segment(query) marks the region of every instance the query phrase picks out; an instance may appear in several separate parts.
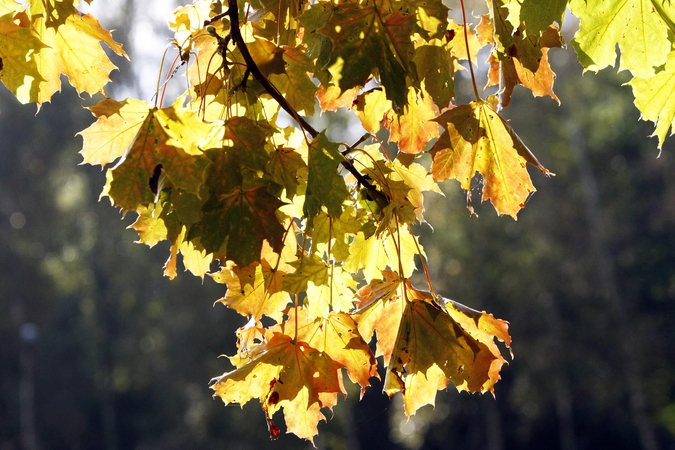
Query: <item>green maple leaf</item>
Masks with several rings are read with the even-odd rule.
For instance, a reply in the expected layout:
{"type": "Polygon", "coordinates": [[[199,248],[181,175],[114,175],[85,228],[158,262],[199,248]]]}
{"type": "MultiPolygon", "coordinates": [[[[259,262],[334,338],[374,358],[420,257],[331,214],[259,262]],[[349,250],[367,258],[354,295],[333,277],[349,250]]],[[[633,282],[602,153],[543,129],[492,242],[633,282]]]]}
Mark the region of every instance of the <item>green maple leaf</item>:
{"type": "Polygon", "coordinates": [[[311,80],[307,72],[314,72],[314,64],[312,60],[305,55],[304,49],[300,47],[294,48],[287,48],[283,55],[283,59],[286,65],[284,73],[280,74],[274,74],[269,77],[270,81],[284,96],[291,106],[298,112],[303,112],[308,115],[314,114],[316,86],[311,80]]]}
{"type": "MultiPolygon", "coordinates": [[[[572,0],[570,4],[571,12],[581,20],[581,27],[571,42],[577,53],[580,63],[588,70],[598,71],[608,66],[613,66],[616,60],[616,53],[615,49],[618,43],[621,54],[619,70],[628,70],[636,77],[649,77],[655,73],[655,68],[664,64],[671,49],[667,34],[668,26],[651,0],[572,0]]],[[[675,5],[657,0],[661,5],[660,9],[672,18],[675,5]]]]}
{"type": "Polygon", "coordinates": [[[326,206],[329,216],[336,218],[340,217],[342,210],[342,203],[347,198],[348,194],[344,178],[339,174],[338,167],[343,158],[338,149],[338,144],[329,141],[323,131],[312,142],[309,148],[308,164],[309,172],[305,199],[303,211],[308,220],[310,229],[314,217],[318,214],[322,206],[326,206]]]}
{"type": "Polygon", "coordinates": [[[481,23],[477,28],[482,42],[496,45],[488,61],[490,65],[487,86],[500,85],[500,103],[503,108],[508,107],[515,87],[520,84],[531,90],[534,96],[549,96],[559,102],[553,90],[555,76],[548,61],[548,48],[562,47],[559,30],[555,25],[549,26],[545,31],[536,34],[532,33],[525,35],[525,27],[521,24],[515,29],[506,17],[506,11],[502,6],[503,2],[497,1],[494,4],[495,13],[493,18],[489,16],[483,16],[481,23]]]}
{"type": "Polygon", "coordinates": [[[442,109],[447,107],[455,96],[454,87],[454,59],[447,46],[435,45],[422,45],[415,50],[414,62],[420,82],[424,82],[426,90],[431,96],[438,107],[442,109]]]}
{"type": "Polygon", "coordinates": [[[297,174],[299,169],[307,167],[301,155],[292,148],[278,148],[270,155],[270,159],[265,169],[270,175],[273,181],[286,189],[286,194],[287,198],[291,199],[296,195],[298,186],[300,185],[297,174]]]}
{"type": "Polygon", "coordinates": [[[656,124],[654,135],[658,136],[659,142],[659,148],[661,148],[670,128],[673,135],[671,127],[675,127],[675,53],[671,53],[663,71],[652,77],[646,79],[642,78],[635,78],[629,82],[632,88],[635,99],[635,104],[640,111],[643,119],[651,121],[656,124]]]}
{"type": "Polygon", "coordinates": [[[379,12],[376,5],[363,6],[357,3],[339,3],[334,10],[332,16],[318,31],[332,40],[333,50],[329,63],[329,70],[341,89],[345,90],[364,85],[372,75],[379,75],[388,97],[392,101],[394,108],[398,109],[406,105],[406,75],[409,71],[410,60],[413,53],[413,45],[410,38],[416,19],[413,14],[406,15],[396,12],[383,17],[379,12]]]}
{"type": "Polygon", "coordinates": [[[218,198],[213,197],[203,207],[204,217],[202,223],[202,243],[208,252],[213,252],[222,257],[223,246],[226,258],[233,261],[240,267],[244,267],[260,259],[261,251],[264,239],[268,242],[275,252],[279,253],[283,245],[283,237],[285,230],[276,217],[276,210],[284,203],[267,191],[267,187],[263,185],[248,190],[236,189],[231,193],[223,195],[218,198]]]}
{"type": "Polygon", "coordinates": [[[509,12],[508,19],[512,24],[514,29],[518,28],[520,24],[524,24],[524,34],[529,35],[540,36],[552,23],[558,23],[558,28],[562,28],[563,17],[569,0],[506,0],[504,3],[509,12]]]}

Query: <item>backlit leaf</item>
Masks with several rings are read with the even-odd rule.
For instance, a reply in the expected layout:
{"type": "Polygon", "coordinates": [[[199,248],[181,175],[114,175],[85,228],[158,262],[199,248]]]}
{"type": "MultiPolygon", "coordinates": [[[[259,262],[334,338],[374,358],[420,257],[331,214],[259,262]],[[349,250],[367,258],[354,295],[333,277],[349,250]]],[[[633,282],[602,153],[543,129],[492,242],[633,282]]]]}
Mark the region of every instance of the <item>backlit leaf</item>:
{"type": "Polygon", "coordinates": [[[284,204],[279,199],[268,192],[265,185],[245,190],[238,188],[229,194],[222,195],[219,199],[207,202],[204,207],[204,213],[202,243],[208,252],[217,252],[220,257],[225,256],[239,266],[244,267],[260,259],[263,241],[267,241],[275,252],[280,252],[283,245],[283,237],[285,230],[276,217],[276,210],[284,204]],[[225,254],[220,254],[222,245],[225,254]]]}
{"type": "Polygon", "coordinates": [[[78,134],[83,136],[84,143],[81,152],[85,163],[95,165],[99,164],[103,167],[108,164],[123,156],[137,136],[141,127],[150,113],[151,106],[145,102],[131,98],[120,102],[107,98],[88,109],[99,119],[88,128],[78,134]]]}
{"type": "Polygon", "coordinates": [[[395,116],[392,122],[391,128],[390,141],[397,142],[401,152],[405,153],[414,154],[422,152],[425,148],[429,141],[439,136],[439,128],[437,123],[433,121],[439,114],[438,106],[433,101],[431,97],[426,91],[423,83],[421,91],[412,87],[408,88],[408,97],[406,106],[404,108],[403,114],[395,116]]]}
{"type": "MultiPolygon", "coordinates": [[[[572,42],[580,63],[588,70],[598,71],[608,66],[614,66],[616,59],[616,45],[621,51],[619,70],[628,70],[636,77],[646,78],[655,74],[655,68],[664,64],[671,49],[671,45],[667,38],[668,26],[654,8],[651,0],[571,0],[570,5],[572,13],[580,19],[581,25],[572,42]]],[[[667,2],[660,2],[664,11],[672,18],[675,6],[667,2]]]]}
{"type": "Polygon", "coordinates": [[[432,174],[437,181],[453,178],[458,180],[463,190],[471,189],[471,181],[477,172],[482,175],[484,187],[482,201],[490,200],[499,214],[509,214],[515,219],[531,193],[535,191],[526,168],[526,162],[534,165],[547,175],[551,175],[538,161],[515,133],[507,122],[487,102],[473,102],[450,110],[439,117],[438,122],[448,128],[432,149],[433,159],[432,174]]]}
{"type": "MultiPolygon", "coordinates": [[[[197,147],[196,143],[202,137],[202,133],[209,130],[209,126],[195,126],[194,114],[184,111],[179,111],[173,106],[165,109],[148,109],[147,114],[130,146],[117,164],[110,171],[111,176],[106,194],[113,200],[115,204],[126,210],[134,210],[140,205],[145,205],[154,201],[156,194],[153,190],[150,181],[159,165],[162,171],[174,187],[199,195],[205,176],[205,172],[210,162],[197,147]],[[186,149],[185,141],[190,138],[184,134],[190,132],[194,145],[186,149]],[[186,121],[190,128],[186,128],[186,121]]],[[[111,133],[113,141],[108,145],[104,143],[102,147],[109,157],[134,131],[130,131],[118,139],[111,133]]],[[[134,118],[140,118],[143,114],[136,114],[134,109],[134,118]]],[[[101,142],[95,138],[93,142],[101,142]]]]}
{"type": "Polygon", "coordinates": [[[253,398],[259,398],[270,423],[275,411],[284,408],[287,431],[293,433],[302,438],[310,440],[318,433],[317,426],[318,422],[326,419],[320,411],[322,405],[320,394],[329,394],[344,393],[339,377],[340,364],[301,341],[294,343],[289,336],[276,332],[269,341],[257,347],[248,362],[234,370],[212,380],[212,388],[225,404],[236,403],[243,405],[253,398]]]}
{"type": "Polygon", "coordinates": [[[239,268],[230,261],[218,272],[210,276],[219,283],[226,284],[228,288],[225,297],[217,301],[233,309],[244,316],[250,316],[257,321],[264,315],[272,318],[279,322],[282,322],[282,312],[290,300],[289,294],[282,289],[282,284],[286,274],[283,270],[271,266],[266,262],[261,263],[255,262],[243,268],[239,268]]]}
{"type": "Polygon", "coordinates": [[[0,80],[17,98],[22,103],[33,102],[37,100],[37,86],[43,79],[38,70],[35,58],[35,54],[45,47],[39,39],[34,36],[29,28],[20,26],[14,23],[14,15],[7,6],[4,10],[0,10],[0,14],[5,14],[0,17],[0,80]]]}
{"type": "Polygon", "coordinates": [[[324,133],[320,133],[312,142],[309,149],[309,159],[308,163],[309,175],[303,212],[309,221],[310,228],[312,220],[319,212],[322,206],[326,206],[328,214],[332,217],[339,217],[342,212],[342,204],[348,195],[344,179],[338,172],[338,167],[343,158],[338,149],[338,145],[328,140],[324,133]]]}
{"type": "Polygon", "coordinates": [[[67,2],[57,2],[59,26],[55,26],[53,13],[49,8],[50,2],[33,2],[31,6],[32,18],[32,25],[35,35],[47,46],[35,55],[38,69],[44,80],[40,82],[37,99],[30,98],[40,104],[49,101],[54,93],[61,90],[60,74],[65,74],[78,93],[87,92],[90,96],[103,91],[103,87],[110,81],[109,73],[116,68],[110,61],[99,43],[103,42],[118,55],[127,57],[121,45],[114,41],[110,32],[102,28],[96,19],[88,14],[80,14],[72,5],[67,7],[67,2]]]}
{"type": "Polygon", "coordinates": [[[408,280],[404,289],[406,294],[405,310],[402,314],[398,333],[385,380],[384,391],[390,396],[402,391],[405,411],[408,416],[412,415],[421,407],[427,404],[434,405],[437,391],[446,388],[451,380],[459,390],[466,390],[470,392],[492,392],[494,384],[500,379],[499,372],[505,361],[494,342],[495,335],[486,332],[477,337],[472,335],[441,306],[437,304],[430,293],[414,289],[408,280]]]}
{"type": "Polygon", "coordinates": [[[413,46],[410,37],[415,21],[415,15],[405,15],[397,12],[384,16],[377,11],[378,5],[363,5],[356,3],[340,3],[333,10],[331,17],[319,31],[332,40],[334,49],[329,63],[329,69],[335,82],[344,90],[365,85],[370,77],[378,74],[388,96],[396,109],[403,107],[406,101],[406,74],[412,54],[413,46]]]}
{"type": "Polygon", "coordinates": [[[508,19],[516,30],[520,24],[524,24],[525,33],[536,37],[548,29],[551,24],[557,23],[559,28],[561,27],[568,0],[506,0],[504,3],[509,12],[508,19]]]}
{"type": "Polygon", "coordinates": [[[635,104],[640,111],[643,119],[653,121],[656,125],[654,135],[658,136],[659,142],[659,148],[661,148],[670,128],[672,135],[675,124],[675,53],[671,52],[668,57],[668,61],[665,66],[665,69],[656,75],[646,79],[642,78],[635,78],[629,82],[632,88],[635,99],[635,104]]]}

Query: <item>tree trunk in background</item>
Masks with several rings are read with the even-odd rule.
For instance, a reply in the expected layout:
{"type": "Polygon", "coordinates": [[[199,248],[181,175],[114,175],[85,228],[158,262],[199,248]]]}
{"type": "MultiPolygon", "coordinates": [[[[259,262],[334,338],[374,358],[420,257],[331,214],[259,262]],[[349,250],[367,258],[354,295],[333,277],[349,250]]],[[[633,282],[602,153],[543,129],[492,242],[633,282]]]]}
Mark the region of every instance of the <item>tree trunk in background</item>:
{"type": "Polygon", "coordinates": [[[483,395],[481,399],[482,409],[484,414],[486,429],[486,450],[502,450],[503,446],[502,443],[503,439],[501,427],[501,419],[494,396],[488,395],[483,395]]]}
{"type": "MultiPolygon", "coordinates": [[[[33,343],[22,335],[21,347],[19,351],[20,365],[20,378],[19,391],[20,409],[19,413],[20,419],[20,438],[22,450],[35,450],[38,448],[37,443],[37,437],[35,419],[35,360],[33,343]]],[[[22,330],[26,326],[35,324],[22,324],[22,330]]]]}
{"type": "Polygon", "coordinates": [[[634,423],[638,431],[642,450],[657,450],[658,447],[653,424],[647,412],[647,406],[639,367],[634,355],[639,354],[640,346],[631,326],[619,288],[615,268],[603,231],[604,227],[600,210],[597,180],[588,159],[585,139],[573,115],[570,115],[567,125],[570,138],[570,146],[577,158],[579,174],[592,249],[596,260],[600,292],[617,327],[620,356],[623,364],[625,383],[634,423]]]}

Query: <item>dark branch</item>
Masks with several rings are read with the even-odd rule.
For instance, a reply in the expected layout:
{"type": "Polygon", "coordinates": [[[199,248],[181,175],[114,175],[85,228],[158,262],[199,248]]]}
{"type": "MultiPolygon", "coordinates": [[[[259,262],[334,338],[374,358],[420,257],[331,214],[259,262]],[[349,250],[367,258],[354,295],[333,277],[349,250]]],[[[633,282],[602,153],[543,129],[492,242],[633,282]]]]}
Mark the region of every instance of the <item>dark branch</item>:
{"type": "MultiPolygon", "coordinates": [[[[230,36],[242,55],[247,66],[246,78],[249,72],[283,109],[300,124],[301,128],[310,134],[314,138],[319,134],[303,117],[299,115],[283,96],[269,80],[262,73],[251,55],[241,34],[239,20],[237,0],[228,0],[228,10],[221,15],[228,15],[230,19],[230,36]]],[[[357,143],[350,147],[343,155],[345,158],[341,163],[356,179],[359,184],[368,190],[372,198],[388,203],[386,195],[381,192],[373,185],[356,169],[351,161],[345,157],[354,147],[366,139],[362,137],[357,143]]]]}

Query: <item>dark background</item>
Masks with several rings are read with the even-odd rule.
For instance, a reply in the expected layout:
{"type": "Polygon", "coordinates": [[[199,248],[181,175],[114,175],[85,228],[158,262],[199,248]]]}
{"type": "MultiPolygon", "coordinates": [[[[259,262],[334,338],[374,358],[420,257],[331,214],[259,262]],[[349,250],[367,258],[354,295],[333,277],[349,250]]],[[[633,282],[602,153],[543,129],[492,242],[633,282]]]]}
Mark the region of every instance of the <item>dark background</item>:
{"type": "MultiPolygon", "coordinates": [[[[583,76],[572,52],[554,49],[551,60],[559,78],[554,87],[563,104],[535,98],[520,88],[505,116],[543,164],[558,175],[549,179],[530,168],[537,191],[516,220],[497,216],[489,203],[476,208],[480,218],[470,217],[456,181],[441,185],[447,197],[429,195],[426,217],[434,228],[419,226],[438,293],[510,321],[516,359],[503,369],[495,397],[440,391],[435,409],[425,407],[407,421],[399,398],[389,401],[376,380],[360,403],[355,387],[321,426],[314,444],[323,449],[597,449],[673,449],[675,440],[675,148],[669,140],[659,158],[651,123],[640,122],[625,76],[607,71],[583,76]]],[[[234,353],[234,330],[246,320],[214,302],[225,293],[223,287],[182,273],[174,282],[161,276],[169,247],[163,243],[152,249],[134,243],[133,213],[123,218],[105,199],[98,201],[105,174],[97,167],[79,166],[81,138],[73,136],[94,120],[69,86],[35,117],[35,105],[20,106],[3,86],[0,99],[0,449],[270,449],[311,448],[311,444],[287,434],[271,443],[260,406],[254,400],[242,409],[211,398],[208,381],[231,367],[217,355],[234,353]]]]}

